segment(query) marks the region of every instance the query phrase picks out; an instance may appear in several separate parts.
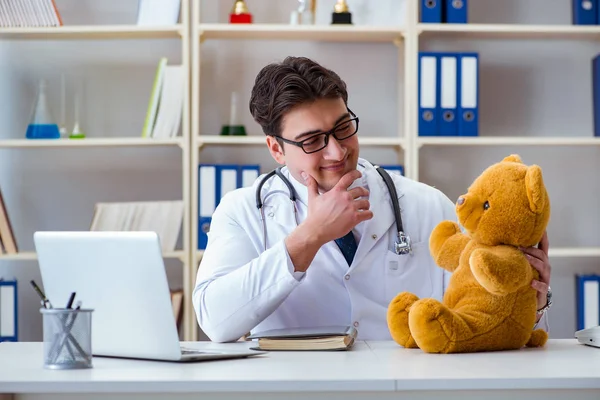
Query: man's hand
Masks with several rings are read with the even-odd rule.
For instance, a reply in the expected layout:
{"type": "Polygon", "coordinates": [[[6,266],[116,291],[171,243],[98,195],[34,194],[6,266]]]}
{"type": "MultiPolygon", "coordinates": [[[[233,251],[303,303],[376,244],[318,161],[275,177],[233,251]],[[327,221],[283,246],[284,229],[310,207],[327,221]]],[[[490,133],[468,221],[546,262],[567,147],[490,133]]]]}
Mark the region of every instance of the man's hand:
{"type": "Polygon", "coordinates": [[[359,187],[348,190],[354,181],[362,176],[358,170],[353,170],[344,175],[331,190],[323,194],[319,194],[317,182],[310,176],[304,176],[308,190],[308,215],[305,222],[323,244],[344,236],[359,223],[373,217],[373,212],[369,210],[370,204],[368,200],[360,197],[365,197],[369,195],[368,189],[359,187]]]}
{"type": "Polygon", "coordinates": [[[538,247],[530,247],[521,249],[525,254],[530,263],[539,273],[539,280],[533,280],[531,286],[538,291],[537,302],[538,309],[539,309],[545,306],[547,302],[547,295],[550,284],[551,271],[551,267],[548,256],[549,244],[547,232],[544,233],[538,247]]]}

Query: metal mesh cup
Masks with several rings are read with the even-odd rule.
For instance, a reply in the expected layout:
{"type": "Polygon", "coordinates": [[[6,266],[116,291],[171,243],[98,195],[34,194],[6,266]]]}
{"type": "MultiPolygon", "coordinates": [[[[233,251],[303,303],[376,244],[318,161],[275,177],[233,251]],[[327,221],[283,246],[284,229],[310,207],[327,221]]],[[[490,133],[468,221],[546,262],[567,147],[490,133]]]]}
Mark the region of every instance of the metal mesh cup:
{"type": "Polygon", "coordinates": [[[92,368],[91,327],[92,309],[47,309],[43,308],[39,310],[43,316],[44,367],[51,369],[69,369],[92,368]]]}

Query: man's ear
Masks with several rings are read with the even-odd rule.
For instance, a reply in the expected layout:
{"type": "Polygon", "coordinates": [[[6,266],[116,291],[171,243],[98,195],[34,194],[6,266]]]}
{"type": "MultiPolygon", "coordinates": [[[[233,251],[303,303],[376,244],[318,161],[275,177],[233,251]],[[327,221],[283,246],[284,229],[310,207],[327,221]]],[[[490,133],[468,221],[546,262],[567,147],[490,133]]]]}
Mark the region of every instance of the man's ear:
{"type": "Polygon", "coordinates": [[[284,151],[282,145],[278,142],[274,136],[267,136],[267,145],[272,157],[273,157],[276,162],[282,165],[285,165],[285,156],[284,151]]]}

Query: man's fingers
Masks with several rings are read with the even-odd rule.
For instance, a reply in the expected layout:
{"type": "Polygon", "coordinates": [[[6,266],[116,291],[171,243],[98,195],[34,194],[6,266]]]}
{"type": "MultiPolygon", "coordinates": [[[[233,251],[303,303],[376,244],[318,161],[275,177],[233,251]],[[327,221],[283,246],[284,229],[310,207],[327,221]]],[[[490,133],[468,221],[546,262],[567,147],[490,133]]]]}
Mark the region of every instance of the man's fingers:
{"type": "Polygon", "coordinates": [[[363,210],[358,213],[358,222],[360,222],[368,220],[372,218],[373,218],[373,212],[369,210],[363,210]]]}
{"type": "Polygon", "coordinates": [[[358,187],[348,190],[348,192],[354,200],[360,197],[366,197],[369,195],[369,191],[365,188],[361,187],[358,187]]]}
{"type": "Polygon", "coordinates": [[[352,170],[344,175],[338,182],[335,186],[335,187],[340,189],[347,190],[348,188],[354,181],[362,176],[361,172],[357,170],[352,170]]]}
{"type": "Polygon", "coordinates": [[[523,253],[539,259],[543,260],[547,258],[547,254],[544,251],[534,247],[529,247],[527,248],[522,248],[523,253]]]}
{"type": "Polygon", "coordinates": [[[303,177],[305,181],[308,191],[309,198],[318,196],[318,187],[317,183],[313,177],[304,172],[303,171],[301,174],[303,177]]]}
{"type": "Polygon", "coordinates": [[[531,284],[532,287],[539,292],[544,294],[548,292],[548,289],[549,285],[543,282],[537,280],[533,280],[531,284]]]}
{"type": "Polygon", "coordinates": [[[364,199],[359,199],[361,200],[356,200],[354,203],[355,208],[358,210],[368,210],[370,207],[370,203],[368,200],[364,199]]]}
{"type": "Polygon", "coordinates": [[[542,251],[547,255],[548,254],[549,246],[549,242],[547,232],[546,230],[543,235],[539,244],[538,243],[538,248],[542,251]]]}

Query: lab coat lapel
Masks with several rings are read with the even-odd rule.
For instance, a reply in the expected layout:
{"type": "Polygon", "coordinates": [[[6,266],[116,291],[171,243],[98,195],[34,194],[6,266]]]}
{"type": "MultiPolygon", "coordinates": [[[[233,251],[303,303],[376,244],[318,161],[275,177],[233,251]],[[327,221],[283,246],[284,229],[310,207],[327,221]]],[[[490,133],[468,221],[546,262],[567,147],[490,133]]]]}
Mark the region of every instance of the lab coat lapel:
{"type": "MultiPolygon", "coordinates": [[[[370,208],[373,212],[373,218],[365,222],[365,226],[354,259],[353,266],[359,265],[364,258],[369,252],[385,235],[388,230],[395,222],[394,214],[391,199],[384,181],[374,167],[368,168],[367,181],[370,192],[369,196],[370,208]]],[[[402,197],[402,194],[396,187],[398,198],[402,197]]]]}

